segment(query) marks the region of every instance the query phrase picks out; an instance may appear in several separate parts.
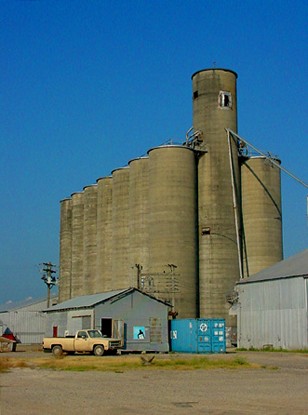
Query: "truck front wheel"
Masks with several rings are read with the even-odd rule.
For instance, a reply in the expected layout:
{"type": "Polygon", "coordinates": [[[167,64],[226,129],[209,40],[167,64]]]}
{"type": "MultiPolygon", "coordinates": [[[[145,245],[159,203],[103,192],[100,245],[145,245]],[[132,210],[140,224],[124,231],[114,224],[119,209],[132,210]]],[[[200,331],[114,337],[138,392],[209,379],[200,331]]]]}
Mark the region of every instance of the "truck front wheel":
{"type": "Polygon", "coordinates": [[[95,345],[93,352],[95,356],[103,356],[104,352],[104,347],[101,345],[97,345],[96,347],[95,345]]]}
{"type": "Polygon", "coordinates": [[[61,346],[59,345],[55,345],[54,347],[53,345],[52,352],[55,357],[57,357],[62,356],[63,352],[63,350],[61,346]]]}

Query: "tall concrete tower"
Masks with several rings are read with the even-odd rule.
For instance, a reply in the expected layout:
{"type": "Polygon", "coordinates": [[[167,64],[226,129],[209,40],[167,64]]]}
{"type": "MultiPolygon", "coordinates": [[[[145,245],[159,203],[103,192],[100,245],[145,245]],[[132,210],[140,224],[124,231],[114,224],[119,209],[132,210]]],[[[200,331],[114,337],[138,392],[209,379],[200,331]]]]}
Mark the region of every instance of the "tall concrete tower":
{"type": "Polygon", "coordinates": [[[214,68],[201,70],[192,75],[193,95],[193,127],[198,136],[198,148],[199,152],[198,169],[198,226],[199,248],[199,283],[200,317],[216,318],[218,317],[225,318],[229,328],[235,324],[228,313],[229,307],[225,297],[233,290],[234,284],[239,278],[240,270],[240,247],[237,236],[235,215],[241,216],[234,208],[234,195],[238,193],[240,187],[238,155],[236,142],[232,140],[229,145],[225,129],[229,128],[237,133],[237,107],[236,84],[237,74],[230,70],[214,68]]]}
{"type": "Polygon", "coordinates": [[[149,173],[149,157],[141,157],[129,161],[129,233],[129,271],[128,286],[141,287],[141,270],[144,274],[148,274],[149,260],[149,173]]]}
{"type": "Polygon", "coordinates": [[[256,156],[245,159],[241,166],[242,208],[243,219],[244,251],[244,276],[248,277],[262,270],[275,264],[283,259],[282,232],[281,182],[281,171],[277,165],[281,164],[279,159],[273,159],[277,164],[273,164],[270,159],[263,156],[256,156]]]}
{"type": "Polygon", "coordinates": [[[61,206],[60,215],[60,268],[59,291],[59,302],[61,302],[71,298],[71,282],[72,248],[72,201],[70,197],[60,201],[60,208],[61,206]]]}
{"type": "Polygon", "coordinates": [[[83,251],[84,229],[84,200],[83,202],[84,192],[76,192],[71,195],[71,203],[72,207],[71,222],[72,237],[71,252],[71,281],[70,298],[77,297],[75,296],[83,295],[83,273],[84,255],[83,251]]]}
{"type": "Polygon", "coordinates": [[[112,221],[112,177],[103,177],[98,179],[97,180],[97,272],[95,286],[95,292],[102,292],[111,290],[113,286],[112,269],[112,254],[113,250],[112,239],[113,230],[112,221]]]}
{"type": "Polygon", "coordinates": [[[97,269],[97,198],[97,184],[93,185],[84,186],[83,192],[84,210],[83,239],[83,292],[85,295],[95,293],[95,285],[97,269]]]}
{"type": "Polygon", "coordinates": [[[127,166],[112,171],[113,188],[112,189],[112,274],[113,278],[110,289],[112,290],[126,288],[130,285],[128,279],[130,265],[129,262],[129,167],[127,166]]]}
{"type": "Polygon", "coordinates": [[[149,158],[149,250],[150,263],[149,267],[150,275],[154,275],[154,281],[157,291],[157,296],[172,303],[180,318],[194,318],[197,314],[197,253],[196,220],[197,213],[196,204],[196,169],[194,152],[190,149],[183,146],[165,145],[148,150],[149,158]]]}

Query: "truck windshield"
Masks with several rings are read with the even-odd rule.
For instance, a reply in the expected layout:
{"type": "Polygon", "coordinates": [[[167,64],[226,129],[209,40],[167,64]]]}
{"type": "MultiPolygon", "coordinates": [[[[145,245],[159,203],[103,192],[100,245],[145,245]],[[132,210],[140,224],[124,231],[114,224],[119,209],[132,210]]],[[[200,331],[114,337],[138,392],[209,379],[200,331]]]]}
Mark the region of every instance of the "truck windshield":
{"type": "Polygon", "coordinates": [[[91,338],[97,338],[102,337],[102,335],[100,331],[98,330],[89,330],[88,333],[91,338]]]}

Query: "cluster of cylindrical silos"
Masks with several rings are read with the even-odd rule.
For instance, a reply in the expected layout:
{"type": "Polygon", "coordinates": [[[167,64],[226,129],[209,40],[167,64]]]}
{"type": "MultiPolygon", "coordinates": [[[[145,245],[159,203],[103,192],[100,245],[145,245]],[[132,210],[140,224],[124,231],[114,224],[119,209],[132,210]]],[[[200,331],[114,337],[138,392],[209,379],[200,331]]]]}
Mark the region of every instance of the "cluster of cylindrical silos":
{"type": "Polygon", "coordinates": [[[59,301],[83,295],[127,288],[133,286],[152,294],[171,303],[174,311],[182,318],[226,318],[229,326],[234,325],[228,313],[229,305],[227,299],[239,278],[251,275],[282,259],[281,203],[280,192],[280,169],[265,157],[253,157],[241,151],[241,143],[226,130],[237,132],[237,121],[236,72],[217,68],[198,71],[192,76],[193,90],[193,135],[182,145],[165,145],[149,149],[147,156],[131,160],[126,167],[116,169],[107,177],[99,178],[95,185],[87,186],[81,192],[72,194],[70,198],[61,201],[59,301]]]}
{"type": "Polygon", "coordinates": [[[85,187],[83,192],[72,194],[71,198],[61,201],[60,272],[60,301],[77,296],[119,289],[134,286],[174,303],[186,315],[194,317],[197,313],[197,210],[196,165],[194,151],[188,147],[177,145],[166,145],[149,150],[148,157],[141,157],[130,161],[127,167],[114,170],[111,177],[100,178],[95,185],[85,187]]]}

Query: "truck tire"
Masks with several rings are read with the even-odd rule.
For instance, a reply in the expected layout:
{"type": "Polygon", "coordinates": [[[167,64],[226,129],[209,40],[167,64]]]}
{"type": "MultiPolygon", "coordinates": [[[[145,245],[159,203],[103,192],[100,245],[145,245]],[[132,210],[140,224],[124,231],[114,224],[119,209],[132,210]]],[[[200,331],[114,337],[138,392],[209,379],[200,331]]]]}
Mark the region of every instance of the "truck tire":
{"type": "Polygon", "coordinates": [[[96,345],[94,348],[93,352],[95,356],[103,356],[105,349],[104,351],[104,346],[102,345],[96,345]]]}
{"type": "Polygon", "coordinates": [[[55,357],[57,357],[62,356],[63,354],[63,350],[61,346],[59,345],[55,345],[54,347],[53,345],[52,352],[55,357]]]}

